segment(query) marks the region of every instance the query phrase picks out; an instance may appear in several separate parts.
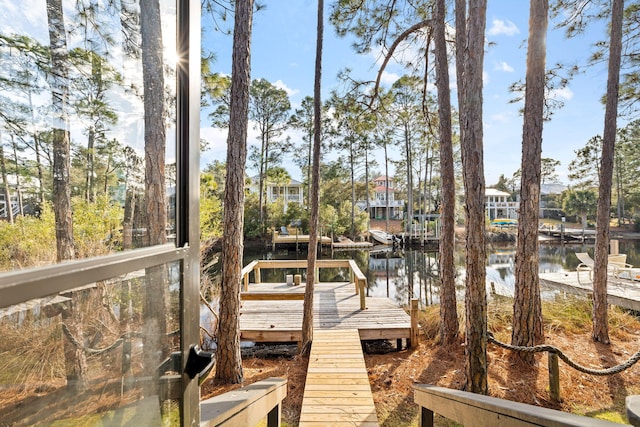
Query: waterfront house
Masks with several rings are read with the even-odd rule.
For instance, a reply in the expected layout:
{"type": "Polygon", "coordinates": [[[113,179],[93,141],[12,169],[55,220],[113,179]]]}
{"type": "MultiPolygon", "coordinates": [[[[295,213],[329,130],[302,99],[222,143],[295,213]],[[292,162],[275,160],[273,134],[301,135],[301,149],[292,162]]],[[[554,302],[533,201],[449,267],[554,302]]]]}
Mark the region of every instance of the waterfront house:
{"type": "MultiPolygon", "coordinates": [[[[369,200],[368,209],[369,217],[373,219],[386,219],[387,211],[387,206],[389,210],[389,219],[401,219],[403,214],[403,208],[405,204],[405,200],[396,200],[395,195],[394,183],[393,178],[385,176],[379,176],[372,181],[374,194],[369,200]]],[[[360,200],[355,203],[362,210],[367,210],[367,200],[360,200]]]]}

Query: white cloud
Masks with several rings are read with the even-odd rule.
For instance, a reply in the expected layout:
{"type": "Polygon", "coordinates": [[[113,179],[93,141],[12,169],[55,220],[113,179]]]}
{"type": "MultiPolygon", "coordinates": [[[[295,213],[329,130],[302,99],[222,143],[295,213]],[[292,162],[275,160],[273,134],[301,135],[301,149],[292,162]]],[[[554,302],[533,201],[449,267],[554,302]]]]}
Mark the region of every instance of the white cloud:
{"type": "Polygon", "coordinates": [[[504,61],[501,61],[495,65],[494,69],[497,70],[507,72],[514,72],[514,68],[504,61]]]}
{"type": "Polygon", "coordinates": [[[489,35],[503,35],[512,36],[520,33],[520,32],[516,25],[512,22],[508,20],[506,21],[498,19],[494,19],[492,22],[492,25],[488,32],[489,35]]]}
{"type": "Polygon", "coordinates": [[[550,91],[549,96],[551,99],[566,100],[570,100],[573,98],[574,94],[571,90],[570,88],[566,87],[565,88],[557,89],[550,91]]]}
{"type": "Polygon", "coordinates": [[[400,77],[398,74],[385,71],[383,71],[381,78],[381,83],[384,85],[391,85],[397,81],[400,77]]]}
{"type": "Polygon", "coordinates": [[[282,80],[278,80],[272,84],[274,85],[274,86],[285,91],[289,97],[290,97],[299,93],[300,91],[296,89],[292,89],[287,86],[282,80]]]}

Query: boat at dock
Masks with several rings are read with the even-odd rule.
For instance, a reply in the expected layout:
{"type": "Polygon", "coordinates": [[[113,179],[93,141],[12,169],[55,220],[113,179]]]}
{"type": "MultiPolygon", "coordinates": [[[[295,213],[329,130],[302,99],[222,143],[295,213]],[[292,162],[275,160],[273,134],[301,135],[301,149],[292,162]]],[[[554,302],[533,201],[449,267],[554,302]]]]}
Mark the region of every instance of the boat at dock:
{"type": "Polygon", "coordinates": [[[398,240],[394,234],[384,231],[380,230],[370,229],[369,233],[372,239],[376,242],[380,244],[387,245],[393,245],[398,240]]]}

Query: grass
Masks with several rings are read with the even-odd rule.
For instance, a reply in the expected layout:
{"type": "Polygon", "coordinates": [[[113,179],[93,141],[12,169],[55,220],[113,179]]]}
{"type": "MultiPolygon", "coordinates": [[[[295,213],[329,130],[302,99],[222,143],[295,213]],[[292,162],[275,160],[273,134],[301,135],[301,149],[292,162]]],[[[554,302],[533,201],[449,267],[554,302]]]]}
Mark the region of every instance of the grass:
{"type": "MultiPolygon", "coordinates": [[[[516,363],[510,358],[510,351],[488,344],[489,392],[492,396],[620,423],[626,423],[625,396],[640,393],[640,365],[636,365],[619,374],[604,377],[582,374],[560,361],[562,403],[551,401],[548,391],[547,354],[539,354],[536,358],[537,364],[534,368],[516,363]]],[[[424,337],[418,349],[403,355],[365,356],[379,419],[382,426],[418,426],[417,408],[412,399],[412,383],[433,384],[461,390],[464,385],[464,324],[460,313],[460,344],[444,349],[438,344],[439,306],[430,306],[421,313],[420,323],[424,337]]],[[[614,307],[609,310],[609,333],[612,341],[611,345],[595,344],[591,338],[592,318],[591,300],[571,298],[546,301],[542,304],[545,343],[558,347],[573,360],[579,364],[597,369],[613,366],[624,362],[637,351],[640,322],[634,314],[614,307]]],[[[513,298],[499,297],[488,302],[488,328],[500,341],[511,343],[513,298]]],[[[435,426],[456,426],[452,421],[436,416],[435,426]]]]}

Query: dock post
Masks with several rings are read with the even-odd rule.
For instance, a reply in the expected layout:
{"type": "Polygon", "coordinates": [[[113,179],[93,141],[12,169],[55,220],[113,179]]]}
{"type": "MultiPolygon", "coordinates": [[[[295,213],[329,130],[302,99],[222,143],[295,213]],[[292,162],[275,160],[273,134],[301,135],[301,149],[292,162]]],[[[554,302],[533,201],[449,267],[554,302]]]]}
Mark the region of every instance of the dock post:
{"type": "Polygon", "coordinates": [[[610,242],[610,255],[618,255],[619,253],[619,241],[616,239],[611,239],[610,242]]]}
{"type": "Polygon", "coordinates": [[[366,309],[366,305],[365,298],[366,297],[364,287],[364,282],[356,278],[357,282],[357,287],[359,290],[360,307],[361,311],[366,309]]]}
{"type": "Polygon", "coordinates": [[[274,229],[272,232],[272,252],[275,252],[276,242],[275,243],[276,237],[276,232],[274,229]]]}
{"type": "Polygon", "coordinates": [[[260,268],[256,268],[254,269],[255,283],[261,283],[261,273],[260,268]]]}
{"type": "Polygon", "coordinates": [[[414,298],[415,299],[411,299],[410,314],[411,319],[410,346],[412,349],[417,348],[418,344],[418,338],[419,334],[418,329],[418,300],[414,298]]]}
{"type": "Polygon", "coordinates": [[[560,382],[559,373],[558,354],[550,352],[548,354],[549,387],[550,395],[552,401],[557,402],[561,402],[560,391],[560,382]]]}

